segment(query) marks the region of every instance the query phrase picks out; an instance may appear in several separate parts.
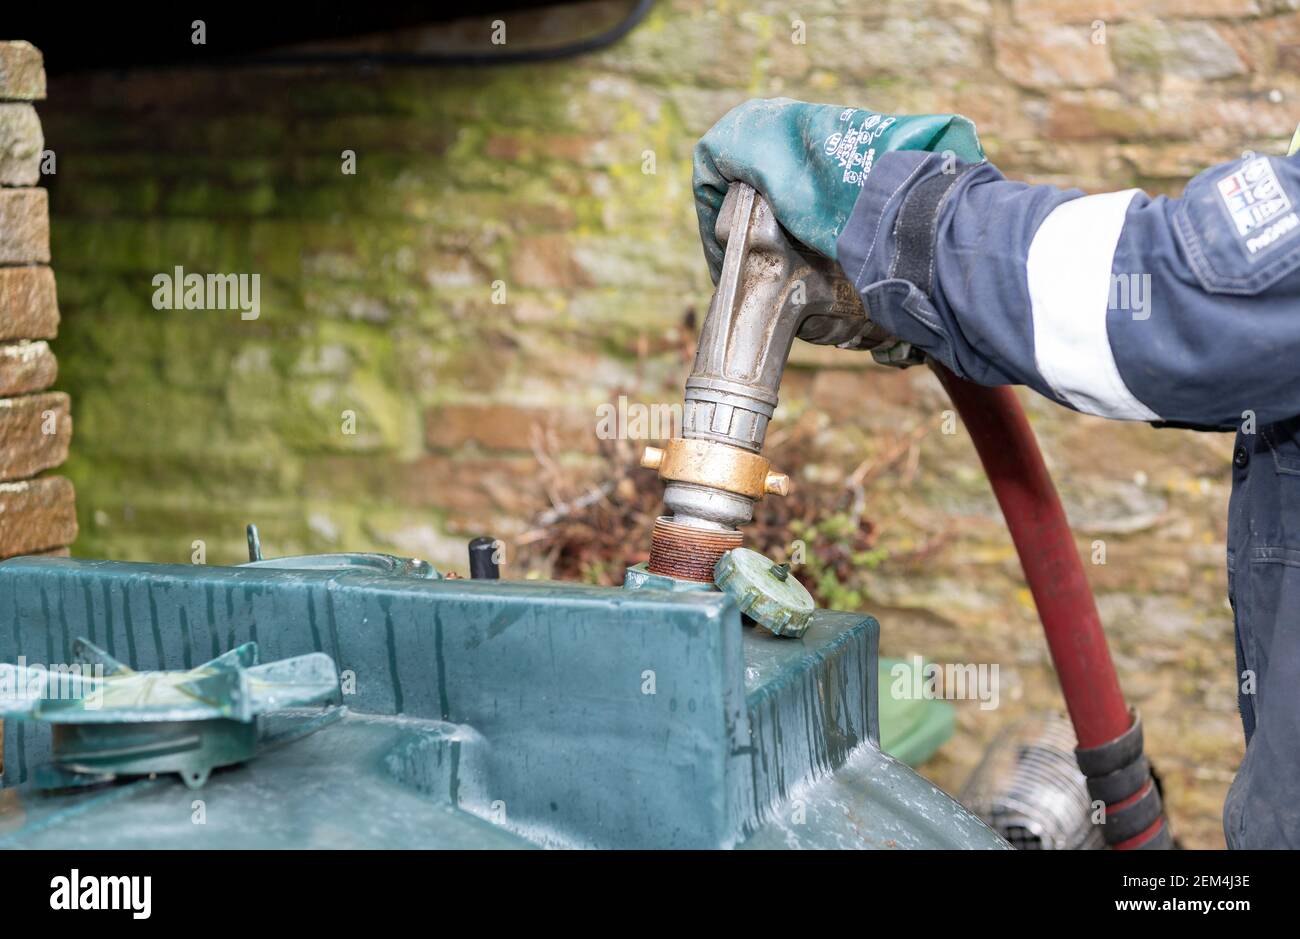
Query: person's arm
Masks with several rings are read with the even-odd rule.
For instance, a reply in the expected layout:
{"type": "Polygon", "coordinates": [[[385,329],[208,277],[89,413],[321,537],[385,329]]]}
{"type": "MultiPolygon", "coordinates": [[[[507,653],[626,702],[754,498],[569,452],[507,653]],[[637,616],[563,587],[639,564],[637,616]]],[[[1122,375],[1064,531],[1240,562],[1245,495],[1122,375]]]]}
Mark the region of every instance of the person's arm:
{"type": "Polygon", "coordinates": [[[861,293],[872,318],[894,335],[926,351],[960,375],[983,384],[1023,383],[1076,410],[1116,418],[1224,427],[1238,425],[1248,411],[1264,422],[1300,415],[1300,157],[1255,157],[1215,167],[1191,181],[1182,199],[1150,198],[1138,190],[1094,195],[1008,181],[989,163],[963,164],[941,154],[892,152],[878,158],[837,241],[838,261],[861,293]]]}

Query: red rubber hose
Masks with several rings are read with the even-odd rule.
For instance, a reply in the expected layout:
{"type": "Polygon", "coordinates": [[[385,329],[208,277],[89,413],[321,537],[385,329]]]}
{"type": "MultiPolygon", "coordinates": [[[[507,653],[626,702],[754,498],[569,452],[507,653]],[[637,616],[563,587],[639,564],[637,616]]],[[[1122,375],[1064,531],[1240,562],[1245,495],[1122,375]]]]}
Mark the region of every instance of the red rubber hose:
{"type": "MultiPolygon", "coordinates": [[[[930,363],[968,429],[1006,521],[1037,608],[1079,747],[1092,748],[1111,742],[1130,729],[1132,719],[1121,690],[1093,596],[1062,505],[1020,403],[1008,386],[986,387],[961,379],[938,363],[930,363]]],[[[1136,836],[1111,846],[1117,850],[1134,850],[1153,842],[1167,826],[1163,815],[1136,836]]],[[[1152,783],[1149,778],[1142,788],[1128,798],[1105,808],[1108,817],[1144,796],[1152,783]]]]}
{"type": "Polygon", "coordinates": [[[1039,614],[1079,747],[1092,748],[1112,741],[1130,729],[1131,720],[1105,638],[1096,605],[1064,511],[1023,410],[1010,387],[983,387],[957,377],[942,365],[931,364],[968,429],[1005,518],[1039,614]]]}

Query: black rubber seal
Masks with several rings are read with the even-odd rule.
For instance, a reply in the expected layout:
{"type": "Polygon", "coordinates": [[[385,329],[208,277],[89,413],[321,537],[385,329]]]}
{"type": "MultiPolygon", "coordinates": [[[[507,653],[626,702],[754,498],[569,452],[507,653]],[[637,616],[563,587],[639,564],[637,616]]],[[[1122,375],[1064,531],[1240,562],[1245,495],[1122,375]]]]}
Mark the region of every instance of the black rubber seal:
{"type": "Polygon", "coordinates": [[[1139,754],[1138,759],[1124,767],[1103,776],[1086,778],[1088,792],[1092,799],[1101,801],[1107,804],[1116,804],[1138,792],[1151,779],[1150,764],[1145,755],[1139,754]]]}
{"type": "Polygon", "coordinates": [[[1135,846],[1133,850],[1172,850],[1176,847],[1169,824],[1166,822],[1155,835],[1142,844],[1135,846]]]}
{"type": "Polygon", "coordinates": [[[1146,793],[1135,802],[1113,813],[1107,813],[1105,823],[1103,827],[1105,840],[1108,844],[1113,845],[1126,841],[1140,834],[1160,819],[1163,811],[1163,804],[1158,789],[1152,784],[1146,793]]]}
{"type": "Polygon", "coordinates": [[[1085,776],[1091,778],[1100,778],[1122,769],[1135,761],[1142,755],[1144,747],[1142,726],[1140,716],[1136,711],[1131,711],[1132,721],[1130,728],[1122,735],[1109,742],[1093,748],[1076,748],[1075,753],[1078,766],[1085,776]]]}

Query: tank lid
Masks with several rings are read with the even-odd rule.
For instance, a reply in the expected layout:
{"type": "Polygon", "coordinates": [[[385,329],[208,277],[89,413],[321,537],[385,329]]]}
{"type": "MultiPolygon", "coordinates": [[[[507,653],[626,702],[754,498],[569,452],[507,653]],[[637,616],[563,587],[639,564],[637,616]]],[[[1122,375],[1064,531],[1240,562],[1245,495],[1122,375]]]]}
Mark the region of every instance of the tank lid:
{"type": "Polygon", "coordinates": [[[744,548],[735,548],[725,553],[714,567],[715,584],[735,600],[741,611],[778,636],[800,637],[808,628],[816,604],[808,590],[791,575],[788,564],[777,564],[758,552],[744,548]]]}

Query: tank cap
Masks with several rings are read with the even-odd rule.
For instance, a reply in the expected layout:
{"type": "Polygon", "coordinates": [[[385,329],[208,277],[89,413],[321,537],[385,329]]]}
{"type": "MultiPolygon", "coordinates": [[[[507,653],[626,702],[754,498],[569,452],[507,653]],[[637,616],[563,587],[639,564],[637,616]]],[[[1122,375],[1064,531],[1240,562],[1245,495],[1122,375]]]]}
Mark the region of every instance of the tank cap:
{"type": "Polygon", "coordinates": [[[812,596],[804,586],[791,576],[788,564],[777,564],[758,552],[745,548],[735,548],[726,552],[718,561],[714,569],[715,584],[735,600],[741,611],[778,636],[799,637],[808,629],[815,606],[812,596]]]}

